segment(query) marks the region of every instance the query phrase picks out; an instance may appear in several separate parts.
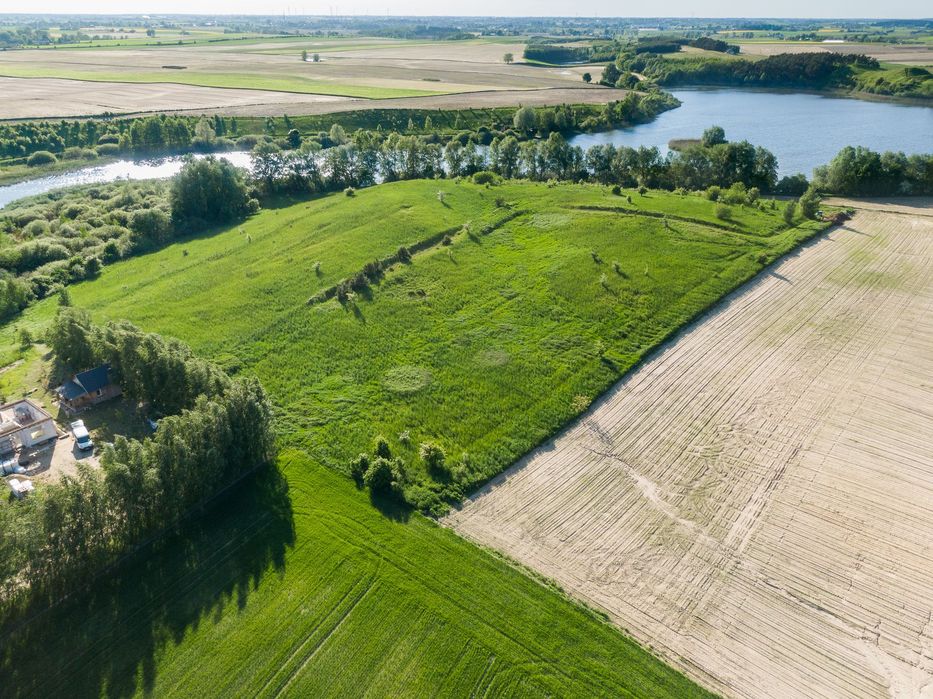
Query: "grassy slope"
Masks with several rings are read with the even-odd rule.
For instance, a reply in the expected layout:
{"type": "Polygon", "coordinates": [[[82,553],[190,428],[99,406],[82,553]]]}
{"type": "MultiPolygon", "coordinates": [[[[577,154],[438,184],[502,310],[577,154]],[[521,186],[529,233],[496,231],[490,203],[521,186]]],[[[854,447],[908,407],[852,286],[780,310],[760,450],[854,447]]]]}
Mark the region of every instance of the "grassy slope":
{"type": "Polygon", "coordinates": [[[370,98],[375,99],[446,94],[442,91],[419,90],[374,86],[341,84],[333,81],[316,80],[293,74],[279,77],[265,73],[219,73],[178,70],[128,72],[99,70],[67,69],[50,66],[0,64],[0,76],[27,78],[53,78],[100,82],[127,83],[170,83],[208,87],[246,89],[370,98]]]}
{"type": "Polygon", "coordinates": [[[659,697],[707,696],[702,690],[649,655],[598,618],[505,563],[418,515],[404,523],[384,516],[342,478],[293,452],[281,458],[289,491],[269,473],[227,497],[207,515],[166,540],[161,551],[147,551],[118,575],[0,639],[0,678],[8,696],[123,696],[145,692],[158,697],[266,696],[470,696],[477,695],[659,697]]]}
{"type": "MultiPolygon", "coordinates": [[[[287,443],[305,448],[324,464],[341,470],[381,432],[424,484],[441,487],[425,475],[415,452],[420,441],[438,440],[454,461],[469,453],[471,484],[493,475],[568,421],[668,334],[811,231],[798,229],[767,235],[781,223],[778,214],[736,208],[736,225],[749,232],[738,233],[676,220],[667,229],[660,219],[574,209],[579,205],[630,206],[599,186],[553,187],[523,183],[489,189],[450,182],[406,182],[363,190],[353,199],[338,195],[267,212],[225,233],[183,243],[105,269],[100,280],[72,288],[74,303],[90,309],[98,319],[127,318],[147,328],[185,339],[198,351],[258,375],[276,402],[287,443]],[[468,222],[474,235],[456,234],[450,247],[439,246],[416,257],[414,264],[391,271],[381,285],[346,309],[333,301],[308,307],[306,299],[359,270],[365,262],[468,222]],[[475,235],[483,226],[508,212],[492,204],[500,196],[518,209],[532,211],[488,236],[475,235]],[[399,443],[398,434],[410,430],[412,446],[399,443]]],[[[713,204],[699,197],[651,193],[633,196],[633,206],[716,223],[713,204]]],[[[19,323],[37,334],[54,312],[54,299],[32,308],[19,323]]],[[[11,359],[15,340],[9,327],[0,333],[11,359]]]]}

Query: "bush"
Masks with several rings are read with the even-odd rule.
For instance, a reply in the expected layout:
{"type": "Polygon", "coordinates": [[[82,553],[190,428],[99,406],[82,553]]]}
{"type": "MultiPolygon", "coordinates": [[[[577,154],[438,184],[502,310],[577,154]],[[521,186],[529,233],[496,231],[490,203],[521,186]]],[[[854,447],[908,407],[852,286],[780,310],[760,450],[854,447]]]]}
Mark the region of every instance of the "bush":
{"type": "Polygon", "coordinates": [[[622,192],[621,186],[617,184],[613,185],[611,189],[611,193],[616,196],[621,196],[622,192]]]}
{"type": "Polygon", "coordinates": [[[383,457],[377,457],[371,463],[363,476],[363,483],[367,487],[374,493],[383,494],[390,492],[399,486],[398,470],[396,462],[383,457]]]}
{"type": "Polygon", "coordinates": [[[376,457],[381,457],[387,459],[391,459],[391,451],[388,442],[384,436],[380,435],[374,439],[373,452],[376,457]]]}
{"type": "Polygon", "coordinates": [[[425,464],[430,472],[447,472],[446,461],[446,456],[444,450],[439,446],[433,443],[427,442],[421,444],[419,450],[419,454],[422,460],[425,464]]]}
{"type": "Polygon", "coordinates": [[[646,186],[643,185],[638,188],[638,193],[643,196],[647,193],[648,189],[646,186]]]}
{"type": "Polygon", "coordinates": [[[473,176],[474,183],[480,185],[495,184],[497,181],[497,176],[494,172],[488,171],[478,171],[473,176]]]}
{"type": "Polygon", "coordinates": [[[783,219],[785,223],[789,226],[793,225],[794,220],[796,216],[796,202],[792,200],[793,201],[788,201],[783,211],[783,219]]]}
{"type": "Polygon", "coordinates": [[[32,167],[47,165],[52,164],[57,162],[57,158],[52,152],[41,150],[35,152],[28,157],[26,161],[27,166],[32,167]]]}
{"type": "Polygon", "coordinates": [[[803,174],[798,173],[794,175],[782,177],[775,187],[775,192],[781,195],[798,197],[804,194],[809,186],[807,179],[803,174]]]}
{"type": "Polygon", "coordinates": [[[353,479],[359,483],[363,481],[364,477],[368,470],[370,465],[370,459],[368,455],[364,453],[360,453],[350,464],[350,474],[353,479]]]}
{"type": "Polygon", "coordinates": [[[227,161],[209,156],[199,160],[188,160],[178,175],[173,179],[170,191],[170,198],[172,217],[176,223],[181,224],[202,220],[211,223],[227,222],[243,216],[249,212],[249,198],[242,172],[227,161]]]}
{"type": "Polygon", "coordinates": [[[706,198],[711,201],[718,201],[721,195],[721,188],[715,185],[708,188],[705,193],[706,198]]]}
{"type": "Polygon", "coordinates": [[[119,145],[114,143],[103,143],[96,147],[97,154],[102,157],[110,157],[118,155],[120,151],[119,145]]]}
{"type": "Polygon", "coordinates": [[[355,196],[356,190],[352,187],[346,187],[344,190],[344,194],[348,197],[352,197],[355,196]]]}
{"type": "Polygon", "coordinates": [[[130,222],[130,229],[137,235],[147,240],[157,243],[162,243],[172,238],[173,228],[170,216],[160,209],[142,209],[133,213],[130,222]]]}
{"type": "Polygon", "coordinates": [[[807,190],[804,195],[800,197],[799,202],[800,209],[803,216],[808,219],[815,219],[816,217],[820,199],[818,194],[812,188],[807,190]]]}
{"type": "Polygon", "coordinates": [[[718,204],[715,211],[715,215],[718,219],[725,220],[730,220],[732,217],[732,211],[730,207],[724,204],[718,204]]]}

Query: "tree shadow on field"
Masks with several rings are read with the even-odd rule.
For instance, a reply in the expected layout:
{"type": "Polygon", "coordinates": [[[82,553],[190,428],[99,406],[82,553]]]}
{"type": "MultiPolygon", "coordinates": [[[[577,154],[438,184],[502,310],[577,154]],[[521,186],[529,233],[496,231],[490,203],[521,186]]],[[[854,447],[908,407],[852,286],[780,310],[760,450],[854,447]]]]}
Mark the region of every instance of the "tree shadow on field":
{"type": "Polygon", "coordinates": [[[264,576],[284,573],[286,550],[294,544],[295,532],[287,482],[278,470],[270,466],[250,476],[159,539],[147,545],[72,597],[52,607],[39,603],[0,629],[0,684],[4,696],[124,697],[153,690],[157,672],[157,658],[165,647],[176,644],[201,624],[216,624],[233,599],[241,611],[264,576]]]}

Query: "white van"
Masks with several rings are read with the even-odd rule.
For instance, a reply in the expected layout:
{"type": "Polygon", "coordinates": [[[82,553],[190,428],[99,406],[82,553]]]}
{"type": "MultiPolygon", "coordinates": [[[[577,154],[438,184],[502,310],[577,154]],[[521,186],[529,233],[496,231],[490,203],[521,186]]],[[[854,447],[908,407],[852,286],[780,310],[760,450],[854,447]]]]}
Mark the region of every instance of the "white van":
{"type": "Polygon", "coordinates": [[[71,429],[75,437],[78,448],[83,451],[91,450],[94,448],[94,444],[82,420],[77,420],[71,423],[71,429]]]}

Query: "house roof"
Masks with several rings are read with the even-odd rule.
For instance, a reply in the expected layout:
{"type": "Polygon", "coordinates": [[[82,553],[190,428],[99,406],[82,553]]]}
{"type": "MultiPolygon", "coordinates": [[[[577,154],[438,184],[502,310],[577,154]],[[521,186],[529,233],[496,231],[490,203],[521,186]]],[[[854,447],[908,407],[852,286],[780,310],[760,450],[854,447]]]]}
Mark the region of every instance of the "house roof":
{"type": "Polygon", "coordinates": [[[63,385],[59,390],[61,397],[67,400],[71,400],[98,390],[110,384],[110,364],[105,364],[92,369],[77,374],[63,385]]]}

